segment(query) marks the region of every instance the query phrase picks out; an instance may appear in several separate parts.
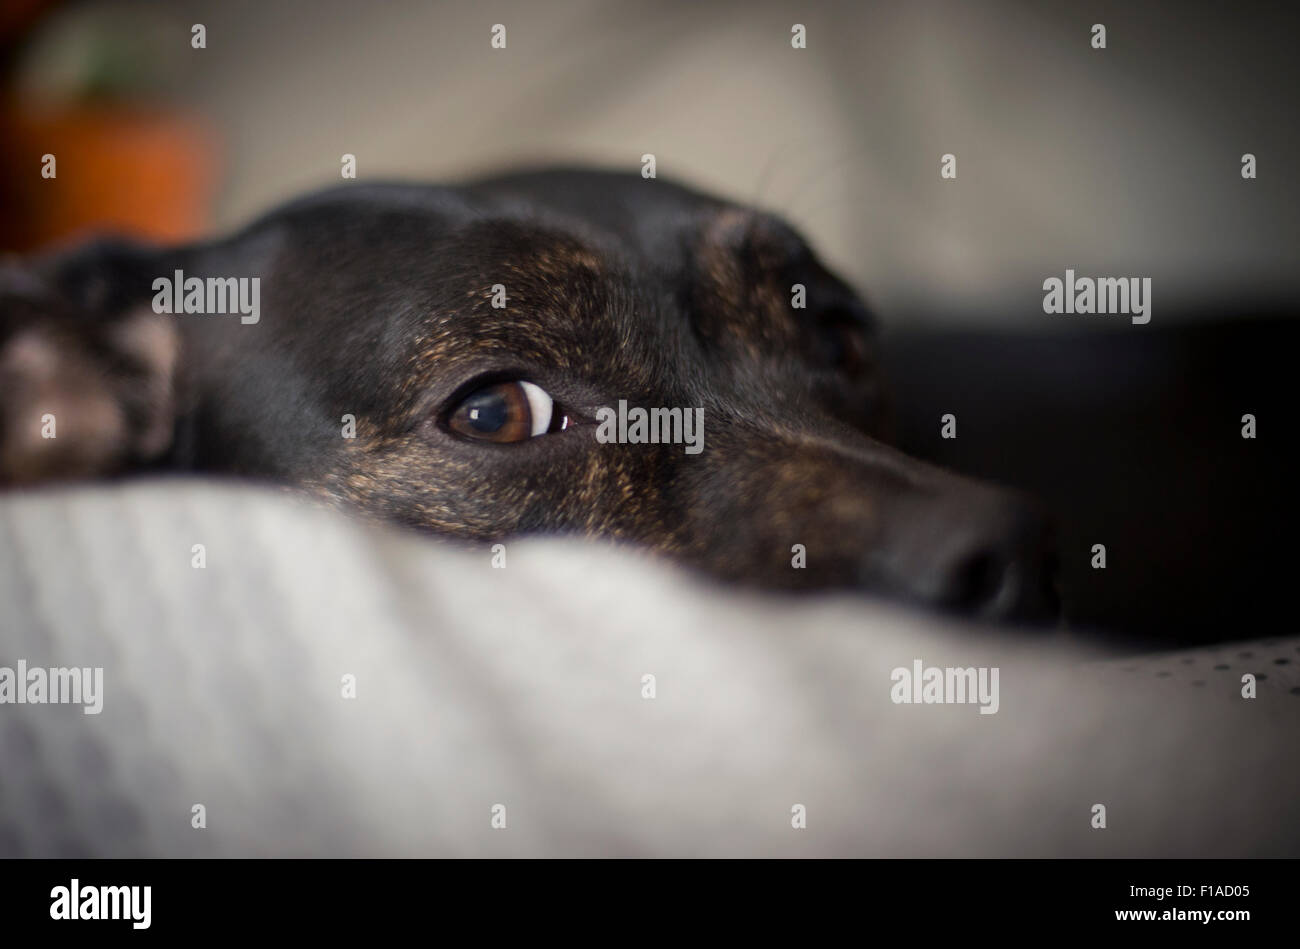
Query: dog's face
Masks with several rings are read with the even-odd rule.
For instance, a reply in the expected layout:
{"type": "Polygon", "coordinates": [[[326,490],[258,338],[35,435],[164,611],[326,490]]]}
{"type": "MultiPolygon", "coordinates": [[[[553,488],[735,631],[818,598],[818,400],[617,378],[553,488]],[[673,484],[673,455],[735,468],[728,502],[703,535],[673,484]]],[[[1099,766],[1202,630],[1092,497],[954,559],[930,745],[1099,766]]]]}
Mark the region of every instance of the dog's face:
{"type": "MultiPolygon", "coordinates": [[[[161,341],[137,361],[142,379],[170,378],[177,437],[169,456],[179,465],[276,478],[403,523],[463,538],[493,541],[527,533],[573,533],[633,541],[727,578],[780,587],[850,587],[892,592],[978,613],[1029,618],[1049,609],[1041,522],[1016,501],[903,456],[880,442],[887,412],[866,309],[851,289],[822,266],[799,235],[775,218],[653,180],[587,172],[554,172],[493,180],[458,189],[389,186],[347,187],[289,205],[225,242],[168,251],[119,252],[50,264],[42,279],[64,307],[108,309],[122,320],[178,333],[179,355],[161,341]],[[260,278],[260,319],[250,326],[233,317],[146,313],[153,280],[177,270],[188,276],[260,278]],[[610,407],[676,410],[686,445],[611,440],[610,407]]],[[[18,317],[7,317],[11,346],[18,317]]]]}

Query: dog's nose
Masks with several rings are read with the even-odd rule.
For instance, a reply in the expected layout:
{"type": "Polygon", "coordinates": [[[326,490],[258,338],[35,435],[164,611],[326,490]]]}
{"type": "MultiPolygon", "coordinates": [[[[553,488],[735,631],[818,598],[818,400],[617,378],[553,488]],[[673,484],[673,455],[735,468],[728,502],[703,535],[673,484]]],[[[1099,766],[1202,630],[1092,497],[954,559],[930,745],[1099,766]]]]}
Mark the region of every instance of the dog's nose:
{"type": "Polygon", "coordinates": [[[996,491],[981,491],[939,500],[929,498],[891,507],[885,517],[882,541],[866,557],[863,564],[864,586],[883,584],[912,598],[967,616],[1031,623],[1048,621],[1060,615],[1060,602],[1056,587],[1056,560],[1050,523],[1037,509],[996,491]]]}

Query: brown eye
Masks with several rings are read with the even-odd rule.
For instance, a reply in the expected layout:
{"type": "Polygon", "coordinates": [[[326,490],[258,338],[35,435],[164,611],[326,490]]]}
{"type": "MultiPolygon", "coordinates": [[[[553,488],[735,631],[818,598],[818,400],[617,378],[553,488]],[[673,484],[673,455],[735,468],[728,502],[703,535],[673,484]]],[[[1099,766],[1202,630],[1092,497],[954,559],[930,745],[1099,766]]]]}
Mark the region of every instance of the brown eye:
{"type": "Polygon", "coordinates": [[[551,429],[554,413],[554,404],[550,396],[537,386],[525,381],[512,381],[488,385],[468,395],[452,412],[447,420],[447,426],[455,433],[469,438],[499,443],[519,442],[546,433],[551,429]]]}

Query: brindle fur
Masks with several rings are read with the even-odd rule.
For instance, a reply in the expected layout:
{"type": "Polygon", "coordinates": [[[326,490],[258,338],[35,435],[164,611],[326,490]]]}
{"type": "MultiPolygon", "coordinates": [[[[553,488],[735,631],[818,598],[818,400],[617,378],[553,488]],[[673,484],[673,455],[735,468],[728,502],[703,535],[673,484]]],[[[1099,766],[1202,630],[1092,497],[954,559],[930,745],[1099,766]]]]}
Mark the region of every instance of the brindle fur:
{"type": "Polygon", "coordinates": [[[453,188],[406,185],[349,185],[295,201],[226,239],[169,249],[101,242],[24,265],[9,263],[0,279],[0,379],[7,397],[0,418],[0,481],[16,483],[161,468],[247,476],[297,485],[341,505],[447,535],[481,542],[544,532],[630,540],[729,579],[782,588],[852,587],[891,592],[991,615],[1036,617],[1049,611],[1041,520],[1013,498],[905,457],[885,445],[887,404],[871,341],[873,319],[854,291],[826,269],[792,228],[772,216],[633,174],[556,171],[509,176],[453,188]],[[481,378],[525,378],[542,387],[577,419],[571,429],[509,446],[471,442],[451,433],[439,421],[450,404],[481,378]],[[261,277],[261,320],[246,326],[236,316],[154,315],[151,280],[177,270],[189,275],[261,277]],[[633,407],[704,407],[704,452],[690,456],[681,445],[601,444],[595,437],[595,412],[624,398],[633,407]],[[62,387],[58,442],[29,437],[62,387]],[[341,438],[343,415],[356,416],[356,439],[341,438]],[[806,286],[806,309],[790,305],[795,283],[806,286]],[[791,567],[795,544],[807,548],[807,568],[791,567]],[[490,305],[496,283],[506,288],[507,307],[490,305]],[[158,438],[159,420],[174,421],[173,438],[158,438]]]}

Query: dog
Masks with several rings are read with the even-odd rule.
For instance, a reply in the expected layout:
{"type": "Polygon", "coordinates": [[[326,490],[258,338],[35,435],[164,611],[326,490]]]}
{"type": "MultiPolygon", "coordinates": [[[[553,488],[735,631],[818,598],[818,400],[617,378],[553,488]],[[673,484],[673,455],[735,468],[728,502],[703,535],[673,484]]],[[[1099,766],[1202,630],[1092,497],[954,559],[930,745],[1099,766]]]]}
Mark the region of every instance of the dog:
{"type": "Polygon", "coordinates": [[[8,262],[0,273],[0,483],[8,486],[158,470],[241,476],[296,486],[341,506],[474,543],[542,533],[608,538],[639,545],[723,579],[782,589],[853,589],[895,596],[974,616],[1033,623],[1056,616],[1049,522],[1036,507],[1010,493],[939,470],[888,447],[888,399],[878,361],[874,317],[855,292],[821,263],[805,241],[780,218],[664,181],[605,171],[561,169],[504,175],[450,188],[402,184],[345,185],[290,202],[230,237],[170,248],[105,239],[29,261],[8,262]],[[684,414],[701,422],[699,451],[657,441],[598,437],[614,405],[656,409],[668,437],[684,414]],[[229,291],[228,313],[210,312],[212,286],[229,291]]]}

